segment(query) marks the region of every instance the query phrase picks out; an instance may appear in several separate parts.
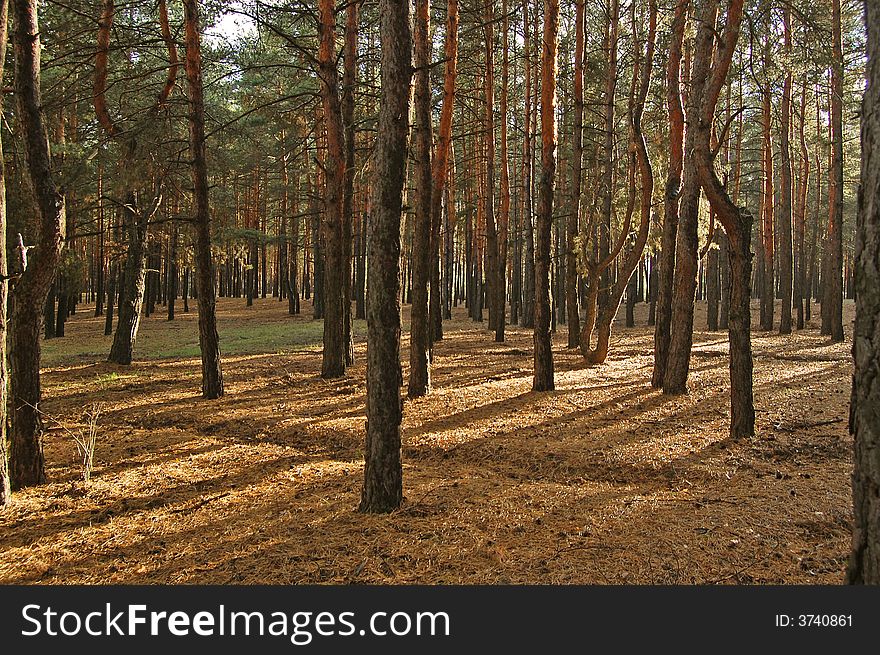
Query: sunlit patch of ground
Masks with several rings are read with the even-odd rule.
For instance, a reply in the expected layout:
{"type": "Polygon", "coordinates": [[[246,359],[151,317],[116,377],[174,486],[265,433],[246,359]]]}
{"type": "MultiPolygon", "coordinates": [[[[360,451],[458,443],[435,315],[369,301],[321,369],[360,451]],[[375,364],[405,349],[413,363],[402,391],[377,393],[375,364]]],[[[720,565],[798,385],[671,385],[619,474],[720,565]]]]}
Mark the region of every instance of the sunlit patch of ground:
{"type": "MultiPolygon", "coordinates": [[[[434,354],[432,394],[406,404],[403,430],[406,503],[390,516],[356,514],[362,479],[365,384],[363,323],[355,324],[357,363],[342,380],[320,381],[320,321],[286,315],[286,304],[264,299],[247,309],[242,299],[219,301],[226,396],[218,401],[201,400],[195,314],[182,315],[170,325],[160,313],[143,321],[134,366],[118,367],[102,362],[111,340],[85,306],[68,322],[66,338],[45,342],[43,410],[69,429],[81,429],[85,410],[99,402],[97,461],[91,484],[81,483],[72,438],[49,418],[45,443],[49,484],[17,494],[13,505],[0,515],[0,583],[840,583],[849,549],[851,440],[845,430],[851,369],[850,344],[830,345],[814,326],[795,336],[754,333],[757,436],[752,441],[730,442],[726,334],[697,331],[688,396],[667,397],[650,388],[653,336],[640,305],[635,329],[616,328],[608,363],[588,369],[577,352],[565,350],[565,326],[554,336],[558,391],[542,394],[531,392],[532,332],[509,326],[507,343],[495,344],[490,333],[457,310],[434,354]]],[[[695,325],[705,326],[704,308],[700,306],[695,325]]]]}

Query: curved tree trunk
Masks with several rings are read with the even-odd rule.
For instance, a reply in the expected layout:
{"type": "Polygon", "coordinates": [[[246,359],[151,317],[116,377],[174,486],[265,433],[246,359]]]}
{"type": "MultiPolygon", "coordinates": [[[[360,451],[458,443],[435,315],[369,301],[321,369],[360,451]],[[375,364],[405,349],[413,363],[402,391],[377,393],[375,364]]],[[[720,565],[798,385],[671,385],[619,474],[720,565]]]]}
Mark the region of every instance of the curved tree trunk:
{"type": "Polygon", "coordinates": [[[731,290],[729,319],[731,403],[730,436],[735,439],[754,435],[753,366],[750,336],[750,301],[751,255],[750,248],[752,217],[748,211],[735,205],[714,170],[713,161],[714,156],[710,143],[714,113],[721,90],[724,85],[738,38],[743,12],[743,0],[730,0],[723,36],[713,57],[711,44],[719,31],[715,28],[718,0],[706,0],[698,31],[694,66],[695,78],[691,93],[699,96],[696,100],[700,106],[699,121],[695,123],[694,154],[696,169],[702,186],[713,209],[728,235],[731,276],[731,290]],[[697,62],[704,57],[713,61],[708,81],[702,63],[697,62]]]}
{"type": "MultiPolygon", "coordinates": [[[[600,306],[596,322],[597,346],[586,353],[587,363],[594,364],[604,363],[609,351],[612,325],[629,282],[641,260],[649,234],[654,183],[653,172],[642,128],[642,117],[647,96],[649,92],[654,53],[657,18],[657,4],[653,0],[650,4],[650,12],[646,50],[643,61],[640,51],[636,56],[633,86],[638,88],[631,111],[631,138],[634,145],[636,164],[641,182],[639,229],[620,266],[616,282],[610,292],[607,304],[600,306]]],[[[633,177],[630,192],[634,198],[635,186],[633,177]]]]}

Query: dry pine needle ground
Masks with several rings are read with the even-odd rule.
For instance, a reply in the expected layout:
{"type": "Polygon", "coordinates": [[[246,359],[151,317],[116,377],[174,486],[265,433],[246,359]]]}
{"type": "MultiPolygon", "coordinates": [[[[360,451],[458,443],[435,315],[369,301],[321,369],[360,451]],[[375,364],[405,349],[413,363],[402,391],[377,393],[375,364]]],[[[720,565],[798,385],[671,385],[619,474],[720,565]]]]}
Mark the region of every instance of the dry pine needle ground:
{"type": "MultiPolygon", "coordinates": [[[[23,491],[0,517],[0,583],[432,583],[840,583],[849,551],[851,444],[846,428],[851,370],[850,343],[831,345],[814,326],[790,337],[754,332],[757,438],[740,442],[728,441],[727,335],[697,331],[687,396],[669,398],[651,389],[652,331],[637,312],[637,329],[616,328],[608,363],[587,369],[577,353],[564,349],[565,326],[554,336],[557,392],[531,393],[531,331],[510,327],[504,345],[458,310],[435,351],[432,394],[406,404],[403,430],[406,503],[401,510],[385,517],[356,514],[361,484],[364,423],[364,341],[357,339],[358,363],[342,381],[321,381],[319,343],[279,352],[226,355],[223,362],[228,394],[218,402],[199,399],[199,360],[189,357],[142,360],[125,369],[81,352],[102,352],[110,338],[101,336],[101,323],[84,308],[68,323],[68,336],[45,347],[70,350],[44,368],[44,411],[74,429],[91,403],[102,402],[93,480],[82,484],[72,439],[49,420],[45,444],[49,484],[23,491]]],[[[246,309],[242,300],[220,300],[220,336],[268,325],[284,330],[315,330],[307,306],[302,317],[287,317],[282,303],[263,300],[246,309]]],[[[192,339],[196,332],[194,312],[168,325],[160,315],[143,321],[138,349],[162,340],[192,339]]],[[[705,326],[704,307],[699,306],[695,325],[705,326]]]]}

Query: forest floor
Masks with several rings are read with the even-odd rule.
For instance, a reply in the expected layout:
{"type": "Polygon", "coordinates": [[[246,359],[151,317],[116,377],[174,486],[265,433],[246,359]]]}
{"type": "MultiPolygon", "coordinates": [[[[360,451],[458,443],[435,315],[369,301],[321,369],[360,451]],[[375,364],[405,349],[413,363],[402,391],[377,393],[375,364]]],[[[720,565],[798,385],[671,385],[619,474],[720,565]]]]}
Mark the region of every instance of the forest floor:
{"type": "MultiPolygon", "coordinates": [[[[372,516],[356,513],[361,488],[365,415],[365,325],[355,324],[357,363],[342,380],[319,380],[321,322],[310,320],[310,305],[299,318],[286,315],[286,303],[220,299],[219,316],[227,395],[216,401],[201,400],[195,311],[168,324],[161,313],[142,321],[135,364],[125,368],[103,362],[111,340],[86,306],[68,321],[66,337],[44,342],[44,403],[48,484],[17,493],[11,507],[0,515],[0,583],[491,583],[818,583],[842,583],[849,548],[851,513],[851,439],[846,431],[851,374],[850,342],[832,345],[815,326],[791,336],[754,333],[757,436],[752,440],[729,441],[727,334],[705,332],[705,305],[698,304],[689,396],[666,397],[650,387],[653,329],[645,327],[644,305],[637,308],[637,328],[615,330],[608,363],[588,369],[577,352],[565,350],[565,326],[555,334],[556,392],[532,393],[532,334],[511,326],[502,345],[458,308],[435,352],[432,394],[405,404],[403,435],[405,505],[390,515],[372,516]],[[94,478],[84,484],[70,432],[85,429],[85,413],[99,403],[94,478]]],[[[845,303],[845,327],[851,336],[852,302],[845,303]]],[[[401,359],[408,361],[408,336],[405,332],[401,359]]]]}

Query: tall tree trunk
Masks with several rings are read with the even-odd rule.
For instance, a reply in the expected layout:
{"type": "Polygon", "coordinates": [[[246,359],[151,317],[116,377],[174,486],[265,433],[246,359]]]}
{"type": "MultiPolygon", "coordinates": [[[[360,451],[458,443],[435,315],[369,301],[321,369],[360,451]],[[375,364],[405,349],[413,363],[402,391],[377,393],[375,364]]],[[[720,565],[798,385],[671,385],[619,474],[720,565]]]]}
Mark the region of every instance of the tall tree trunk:
{"type": "Polygon", "coordinates": [[[13,0],[15,69],[14,84],[20,133],[23,141],[26,168],[36,202],[38,224],[33,229],[39,236],[32,254],[28,257],[21,242],[22,258],[28,263],[13,291],[9,333],[10,371],[10,395],[12,415],[12,430],[9,457],[9,474],[13,490],[45,482],[45,470],[41,439],[40,400],[40,320],[44,302],[57,268],[64,240],[65,222],[65,200],[54,181],[47,129],[41,109],[40,32],[38,25],[36,0],[13,0]]]}
{"type": "MultiPolygon", "coordinates": [[[[608,259],[611,251],[612,214],[613,210],[615,169],[616,160],[615,153],[615,100],[618,71],[618,40],[620,13],[620,0],[609,0],[609,14],[607,26],[605,48],[607,60],[603,89],[603,145],[601,163],[600,199],[601,204],[599,230],[599,257],[608,259]]],[[[600,271],[598,305],[600,311],[608,305],[613,272],[609,265],[600,271]]]]}
{"type": "Polygon", "coordinates": [[[189,115],[191,167],[194,190],[194,208],[196,280],[198,309],[199,341],[202,363],[202,396],[208,399],[219,398],[224,392],[215,306],[214,269],[211,254],[209,194],[205,140],[203,86],[202,82],[198,0],[184,0],[186,51],[186,74],[189,90],[190,117],[189,115]]]}
{"type": "MultiPolygon", "coordinates": [[[[698,175],[695,149],[696,127],[701,107],[702,87],[705,83],[711,64],[712,40],[698,41],[695,46],[690,77],[690,88],[687,100],[687,131],[685,137],[683,172],[675,253],[675,262],[669,347],[663,379],[663,391],[667,394],[682,394],[687,392],[687,383],[693,338],[694,306],[698,267],[698,228],[699,202],[701,187],[698,175]]],[[[713,26],[715,14],[713,10],[712,21],[713,26]]]]}
{"type": "MultiPolygon", "coordinates": [[[[780,109],[780,198],[778,226],[779,230],[779,284],[782,301],[779,334],[790,334],[792,330],[793,262],[792,229],[792,178],[791,155],[792,74],[788,62],[786,66],[780,109]]],[[[791,47],[791,8],[787,5],[783,10],[783,21],[786,62],[790,59],[791,47]]]]}
{"type": "Polygon", "coordinates": [[[544,13],[543,45],[541,59],[541,122],[542,150],[536,237],[535,280],[534,374],[533,391],[547,391],[555,389],[550,319],[551,302],[549,277],[552,217],[556,169],[557,129],[556,122],[556,86],[559,8],[559,0],[544,0],[544,13]]]}
{"type": "Polygon", "coordinates": [[[525,69],[524,85],[525,89],[524,122],[525,137],[523,144],[523,180],[524,210],[522,218],[525,248],[522,295],[523,299],[521,326],[525,328],[534,328],[535,308],[535,261],[533,216],[534,152],[533,148],[535,134],[533,128],[536,110],[532,102],[532,87],[536,85],[537,80],[532,80],[532,51],[531,40],[532,24],[529,18],[529,5],[532,0],[523,0],[524,65],[525,69]]]}
{"type": "MultiPolygon", "coordinates": [[[[447,17],[444,52],[445,62],[442,103],[437,146],[433,164],[432,197],[431,203],[432,269],[430,304],[431,343],[443,338],[442,317],[440,313],[440,280],[439,269],[441,225],[444,194],[447,189],[447,181],[450,177],[449,164],[452,145],[452,126],[454,105],[456,90],[458,35],[458,0],[447,0],[447,17]]],[[[448,289],[446,296],[445,318],[451,318],[451,287],[451,264],[454,222],[451,218],[455,214],[454,197],[450,195],[447,200],[446,251],[446,281],[448,289]]]]}
{"type": "Polygon", "coordinates": [[[496,302],[498,315],[495,339],[496,343],[504,341],[506,321],[507,269],[511,201],[508,138],[508,97],[509,75],[509,21],[507,0],[502,0],[502,66],[501,95],[499,108],[500,130],[500,163],[501,167],[500,182],[498,265],[496,279],[498,287],[496,302]]]}
{"type": "Polygon", "coordinates": [[[584,74],[585,0],[576,0],[574,79],[574,129],[572,145],[572,167],[571,204],[566,233],[568,242],[566,268],[566,301],[568,320],[568,348],[576,348],[580,342],[579,301],[576,239],[579,235],[583,168],[584,74]]]}
{"type": "Polygon", "coordinates": [[[374,513],[389,512],[399,507],[402,500],[402,481],[400,425],[402,417],[400,351],[400,229],[406,166],[406,149],[409,109],[409,88],[412,71],[412,47],[409,3],[395,0],[379,0],[381,46],[381,79],[383,92],[380,102],[377,139],[374,155],[374,173],[369,258],[367,384],[367,419],[364,482],[359,511],[374,513]]]}
{"type": "Polygon", "coordinates": [[[326,158],[324,164],[325,190],[322,227],[324,259],[323,328],[323,351],[321,377],[326,379],[344,376],[346,365],[346,346],[344,338],[344,310],[343,213],[344,177],[345,171],[344,130],[340,104],[335,31],[336,27],[334,0],[319,0],[319,43],[318,60],[324,124],[326,132],[326,158]]]}
{"type": "MultiPolygon", "coordinates": [[[[612,253],[615,259],[625,241],[630,242],[625,256],[620,263],[617,279],[610,291],[606,304],[598,303],[598,314],[596,318],[597,345],[595,349],[591,348],[589,335],[580,343],[589,364],[600,364],[606,360],[609,350],[612,325],[622,299],[636,268],[641,260],[649,234],[654,183],[653,172],[642,128],[642,117],[650,85],[653,65],[658,8],[654,0],[650,4],[646,50],[643,57],[637,34],[634,38],[636,51],[632,86],[630,116],[630,136],[634,152],[630,173],[629,200],[624,228],[612,253]],[[638,231],[634,239],[630,239],[629,228],[635,203],[636,189],[635,178],[637,169],[641,182],[641,192],[639,200],[640,220],[638,231]]],[[[597,282],[599,278],[594,273],[592,277],[593,297],[598,295],[597,282]]],[[[591,313],[596,305],[591,302],[588,306],[591,313]]],[[[635,31],[635,19],[632,25],[635,31]]]]}
{"type": "Polygon", "coordinates": [[[488,328],[495,331],[495,342],[504,342],[505,317],[504,306],[504,290],[501,286],[500,268],[503,264],[500,260],[499,236],[495,218],[495,147],[494,52],[494,0],[486,0],[484,18],[485,48],[485,75],[484,84],[485,106],[485,192],[483,196],[486,243],[486,273],[487,301],[489,312],[488,328]]]}
{"type": "Polygon", "coordinates": [[[862,145],[861,180],[859,193],[854,265],[855,269],[856,313],[853,342],[854,371],[851,397],[850,430],[854,437],[854,471],[852,479],[854,514],[852,547],[846,581],[852,584],[880,584],[880,417],[877,410],[880,405],[880,295],[880,210],[880,140],[880,6],[867,1],[864,6],[867,35],[867,86],[862,105],[861,141],[862,145]]]}
{"type": "Polygon", "coordinates": [[[689,0],[678,0],[675,11],[666,70],[666,98],[669,120],[670,157],[664,196],[664,215],[661,239],[654,340],[654,362],[651,385],[656,388],[662,388],[666,369],[671,329],[673,286],[676,257],[676,238],[679,220],[679,204],[683,164],[684,130],[684,117],[681,95],[681,68],[682,50],[689,0]]]}
{"type": "Polygon", "coordinates": [[[429,301],[428,296],[431,266],[431,211],[432,193],[431,160],[432,135],[431,114],[429,26],[429,0],[415,0],[414,52],[415,80],[413,146],[415,159],[414,176],[415,203],[412,270],[413,284],[410,342],[410,371],[407,394],[410,398],[424,396],[430,391],[430,350],[429,301]]]}
{"type": "Polygon", "coordinates": [[[766,14],[764,56],[763,72],[765,77],[762,90],[762,133],[763,137],[762,154],[762,247],[761,304],[760,323],[762,330],[773,331],[775,308],[775,253],[774,216],[775,212],[771,114],[770,50],[771,38],[771,6],[768,0],[765,5],[766,14]]]}
{"type": "Polygon", "coordinates": [[[823,317],[827,311],[827,326],[823,324],[823,334],[830,334],[832,342],[843,341],[844,335],[842,316],[843,286],[842,222],[843,218],[843,142],[844,138],[842,114],[843,106],[843,62],[841,24],[841,0],[832,0],[832,39],[831,92],[831,160],[829,174],[829,218],[826,245],[827,274],[824,282],[823,317]]]}
{"type": "Polygon", "coordinates": [[[345,164],[342,217],[343,311],[343,344],[346,367],[354,364],[354,354],[351,307],[352,297],[352,229],[354,213],[355,147],[356,130],[354,114],[355,104],[354,94],[355,90],[357,71],[358,2],[349,2],[346,7],[346,15],[343,90],[341,109],[344,128],[345,150],[345,164]]]}
{"type": "Polygon", "coordinates": [[[697,36],[691,94],[700,111],[691,125],[695,125],[694,150],[697,170],[701,184],[713,209],[728,235],[730,247],[731,292],[729,326],[731,403],[730,435],[733,439],[754,436],[753,367],[750,336],[750,294],[751,258],[750,245],[752,218],[748,211],[735,205],[715,172],[711,144],[712,124],[719,95],[727,77],[739,34],[743,13],[743,0],[729,0],[725,28],[713,57],[711,45],[719,32],[715,25],[719,0],[706,0],[701,15],[697,36]]]}
{"type": "Polygon", "coordinates": [[[796,310],[796,329],[800,330],[805,328],[805,300],[808,307],[810,301],[810,297],[807,279],[808,271],[806,235],[806,221],[807,201],[811,168],[810,159],[805,136],[806,118],[807,80],[804,78],[800,106],[799,134],[800,156],[800,170],[795,218],[795,256],[793,293],[796,310]]]}
{"type": "MultiPolygon", "coordinates": [[[[2,133],[0,133],[0,510],[10,502],[11,486],[9,474],[9,464],[7,424],[8,404],[7,330],[7,306],[9,287],[6,241],[6,199],[5,160],[3,152],[2,133]]],[[[8,0],[0,0],[0,70],[4,72],[8,37],[8,0]]],[[[2,97],[0,97],[0,111],[2,111],[2,97]]]]}

